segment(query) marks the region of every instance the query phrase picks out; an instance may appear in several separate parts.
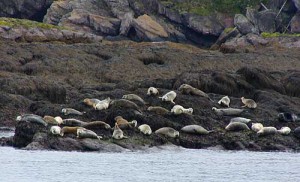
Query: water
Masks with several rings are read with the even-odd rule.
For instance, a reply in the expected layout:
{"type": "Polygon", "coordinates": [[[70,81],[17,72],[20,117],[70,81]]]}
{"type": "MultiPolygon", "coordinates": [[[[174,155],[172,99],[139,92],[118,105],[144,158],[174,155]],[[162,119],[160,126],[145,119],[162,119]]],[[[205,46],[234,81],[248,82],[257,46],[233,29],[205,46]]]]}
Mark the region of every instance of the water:
{"type": "Polygon", "coordinates": [[[227,181],[234,182],[247,181],[256,182],[260,181],[264,182],[285,181],[300,181],[300,153],[278,152],[251,152],[243,151],[237,152],[217,150],[199,150],[185,149],[177,147],[165,147],[164,150],[155,148],[146,151],[115,153],[96,153],[45,151],[30,151],[20,150],[8,147],[0,147],[0,182],[30,182],[34,181],[41,182],[51,181],[55,182],[76,181],[152,181],[205,181],[222,182],[227,181]]]}

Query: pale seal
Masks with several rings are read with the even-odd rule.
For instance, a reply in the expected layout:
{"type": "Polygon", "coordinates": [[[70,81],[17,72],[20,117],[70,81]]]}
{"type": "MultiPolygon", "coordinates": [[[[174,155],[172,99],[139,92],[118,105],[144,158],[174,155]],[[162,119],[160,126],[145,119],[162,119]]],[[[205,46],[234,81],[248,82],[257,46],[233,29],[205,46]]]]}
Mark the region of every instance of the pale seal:
{"type": "Polygon", "coordinates": [[[61,124],[68,126],[81,126],[87,123],[85,122],[77,119],[71,118],[67,119],[63,119],[63,123],[61,124]]]}
{"type": "Polygon", "coordinates": [[[259,135],[273,135],[277,133],[277,129],[274,127],[264,127],[256,133],[259,135]]]}
{"type": "Polygon", "coordinates": [[[82,123],[82,127],[83,127],[87,129],[93,129],[91,130],[96,129],[103,129],[110,130],[111,128],[112,127],[108,124],[102,121],[94,121],[90,122],[87,123],[83,124],[82,123]]]}
{"type": "Polygon", "coordinates": [[[44,121],[42,117],[34,114],[24,114],[20,116],[17,116],[16,121],[20,122],[24,122],[35,123],[40,124],[44,126],[46,126],[49,124],[45,121],[44,121]]]}
{"type": "Polygon", "coordinates": [[[188,125],[181,128],[181,130],[182,132],[189,133],[193,134],[206,135],[212,132],[213,131],[209,131],[202,127],[203,126],[197,125],[188,125]]]}
{"type": "Polygon", "coordinates": [[[288,127],[283,127],[279,130],[277,130],[277,132],[283,135],[289,135],[291,131],[292,130],[288,127]]]}
{"type": "Polygon", "coordinates": [[[86,112],[81,112],[75,109],[71,108],[64,108],[60,111],[65,115],[71,115],[69,114],[76,115],[82,115],[86,112]]]}
{"type": "Polygon", "coordinates": [[[59,135],[64,136],[64,134],[72,134],[77,135],[77,129],[82,129],[82,127],[72,127],[66,126],[61,129],[61,134],[59,135]]]}
{"type": "Polygon", "coordinates": [[[171,113],[173,113],[175,115],[183,114],[183,113],[187,114],[191,114],[193,113],[193,109],[191,108],[187,108],[187,109],[180,105],[176,105],[172,107],[174,108],[171,109],[171,113]]]}
{"type": "Polygon", "coordinates": [[[231,117],[230,122],[241,122],[246,124],[250,122],[252,120],[250,119],[249,119],[241,117],[233,117],[235,118],[232,118],[231,117]]]}
{"type": "Polygon", "coordinates": [[[123,99],[131,100],[132,101],[137,101],[145,105],[146,103],[141,97],[135,94],[125,94],[127,95],[123,95],[122,98],[123,99]]]}
{"type": "Polygon", "coordinates": [[[121,107],[130,108],[140,111],[139,106],[133,102],[125,99],[119,99],[117,100],[113,100],[111,103],[112,106],[117,107],[121,107]]]}
{"type": "Polygon", "coordinates": [[[245,123],[237,122],[232,122],[228,124],[225,128],[225,130],[230,131],[239,131],[246,130],[250,130],[250,129],[245,123]]]}
{"type": "Polygon", "coordinates": [[[207,98],[212,101],[212,99],[207,95],[209,94],[207,94],[201,90],[193,87],[190,85],[186,84],[182,84],[178,89],[182,94],[187,94],[199,96],[207,98]]]}
{"type": "Polygon", "coordinates": [[[221,98],[218,102],[219,105],[224,105],[228,107],[229,107],[230,102],[230,98],[227,96],[225,96],[221,98]]]}
{"type": "Polygon", "coordinates": [[[93,104],[93,108],[96,110],[104,110],[108,108],[110,104],[111,100],[110,97],[107,97],[107,98],[98,102],[93,104]]]}
{"type": "Polygon", "coordinates": [[[177,95],[176,92],[172,91],[171,91],[167,93],[161,97],[158,97],[162,99],[162,101],[169,101],[174,104],[175,104],[174,99],[175,99],[177,95]]]}
{"type": "Polygon", "coordinates": [[[216,114],[221,116],[224,115],[230,116],[237,115],[241,114],[244,110],[242,109],[232,108],[228,108],[218,109],[215,107],[212,108],[212,109],[216,114]]]}
{"type": "Polygon", "coordinates": [[[98,99],[92,98],[94,99],[85,98],[83,102],[85,103],[83,104],[86,104],[88,106],[95,107],[93,106],[100,102],[100,100],[98,99]]]}
{"type": "Polygon", "coordinates": [[[147,91],[147,95],[158,95],[159,93],[158,89],[154,87],[149,87],[147,91]]]}
{"type": "Polygon", "coordinates": [[[61,135],[61,128],[58,126],[51,126],[50,130],[51,134],[56,135],[61,135]]]}
{"type": "Polygon", "coordinates": [[[170,112],[169,111],[169,110],[166,109],[162,107],[158,106],[150,106],[146,109],[149,111],[154,113],[158,115],[164,115],[170,112]]]}
{"type": "Polygon", "coordinates": [[[61,122],[63,122],[61,117],[57,116],[58,117],[54,117],[46,115],[43,117],[43,120],[47,122],[49,124],[55,125],[59,125],[63,123],[61,122]]]}
{"type": "Polygon", "coordinates": [[[257,103],[255,101],[251,99],[247,99],[243,97],[241,97],[241,100],[244,105],[244,106],[241,107],[255,108],[257,107],[257,103]]]}
{"type": "Polygon", "coordinates": [[[90,130],[83,128],[78,128],[77,131],[77,138],[88,138],[99,139],[99,141],[102,137],[97,135],[96,133],[90,130]]]}
{"type": "Polygon", "coordinates": [[[121,116],[117,116],[113,119],[115,119],[117,125],[122,129],[133,128],[137,126],[137,122],[138,121],[134,120],[130,122],[129,122],[121,116]]]}
{"type": "Polygon", "coordinates": [[[112,138],[119,140],[125,138],[125,139],[129,137],[124,136],[123,132],[119,127],[117,123],[115,123],[114,129],[113,133],[112,138]]]}
{"type": "Polygon", "coordinates": [[[252,123],[251,129],[255,132],[257,132],[261,130],[264,126],[260,123],[252,123]]]}
{"type": "Polygon", "coordinates": [[[150,126],[146,124],[143,124],[139,126],[138,129],[138,130],[144,134],[145,135],[151,135],[152,131],[150,126]]]}
{"type": "Polygon", "coordinates": [[[173,138],[179,137],[179,132],[176,130],[170,127],[163,127],[155,131],[155,134],[163,135],[168,137],[173,138]]]}

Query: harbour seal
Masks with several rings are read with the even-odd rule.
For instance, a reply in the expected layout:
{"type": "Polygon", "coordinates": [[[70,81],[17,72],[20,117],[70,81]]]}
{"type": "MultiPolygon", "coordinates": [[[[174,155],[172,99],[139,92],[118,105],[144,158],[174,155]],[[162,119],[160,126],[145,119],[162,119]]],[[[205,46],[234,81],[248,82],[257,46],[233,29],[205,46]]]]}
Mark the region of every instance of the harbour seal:
{"type": "Polygon", "coordinates": [[[56,117],[54,117],[46,115],[43,117],[43,120],[47,122],[49,124],[55,125],[59,125],[62,124],[62,118],[58,116],[56,117]]]}
{"type": "Polygon", "coordinates": [[[257,132],[261,130],[264,126],[260,123],[252,123],[251,129],[255,132],[257,132]]]}
{"type": "Polygon", "coordinates": [[[199,96],[207,98],[212,101],[212,99],[207,95],[209,94],[207,94],[201,90],[193,87],[190,85],[186,84],[182,84],[178,89],[182,94],[187,94],[199,96]]]}
{"type": "Polygon", "coordinates": [[[161,97],[158,97],[162,99],[162,101],[169,101],[174,104],[175,104],[174,99],[175,99],[177,95],[176,92],[172,91],[171,91],[167,93],[161,97]]]}
{"type": "Polygon", "coordinates": [[[63,123],[62,124],[66,126],[81,126],[87,123],[85,122],[77,119],[71,118],[67,119],[63,119],[63,123]]]}
{"type": "Polygon", "coordinates": [[[179,105],[177,105],[173,106],[173,108],[171,109],[171,113],[172,113],[176,115],[183,114],[184,113],[188,114],[192,114],[193,113],[193,109],[191,108],[187,108],[186,110],[183,106],[179,105]]]}
{"type": "Polygon", "coordinates": [[[112,138],[119,140],[125,138],[125,139],[129,137],[124,136],[123,132],[119,127],[117,123],[115,123],[114,129],[113,133],[112,138]]]}
{"type": "Polygon", "coordinates": [[[77,135],[77,129],[82,129],[82,127],[72,127],[66,126],[61,129],[61,134],[59,135],[64,136],[64,134],[72,134],[77,135]]]}
{"type": "Polygon", "coordinates": [[[146,124],[143,124],[139,126],[138,129],[138,130],[144,134],[145,135],[151,135],[152,131],[150,126],[146,124]]]}
{"type": "Polygon", "coordinates": [[[83,127],[87,129],[103,129],[110,130],[111,128],[112,127],[108,124],[102,121],[93,121],[91,122],[87,122],[89,123],[82,124],[82,128],[83,127]]]}
{"type": "Polygon", "coordinates": [[[261,136],[268,135],[273,135],[277,133],[277,129],[274,127],[263,127],[262,129],[257,132],[257,134],[261,136]]]}
{"type": "Polygon", "coordinates": [[[159,93],[158,89],[154,87],[149,87],[147,91],[147,95],[158,95],[159,93]]]}
{"type": "Polygon", "coordinates": [[[295,136],[299,139],[300,139],[300,127],[296,127],[298,128],[295,128],[294,132],[293,132],[295,136]]]}
{"type": "Polygon", "coordinates": [[[218,102],[219,105],[224,105],[228,107],[229,107],[230,102],[230,98],[227,96],[225,96],[221,98],[218,102]]]}
{"type": "Polygon", "coordinates": [[[241,107],[255,108],[257,107],[257,103],[255,101],[251,99],[247,99],[243,97],[241,97],[241,100],[244,105],[244,106],[241,107]]]}
{"type": "Polygon", "coordinates": [[[60,135],[61,137],[61,128],[58,126],[51,126],[50,130],[51,134],[56,135],[60,135]]]}
{"type": "Polygon", "coordinates": [[[64,108],[60,111],[65,115],[71,115],[69,114],[76,115],[82,115],[86,112],[81,112],[75,109],[71,108],[64,108]]]}
{"type": "Polygon", "coordinates": [[[277,132],[283,135],[287,135],[290,134],[291,130],[289,127],[283,127],[279,130],[277,130],[277,132]]]}
{"type": "Polygon", "coordinates": [[[104,110],[108,108],[110,104],[111,100],[110,97],[107,97],[107,98],[98,102],[93,104],[93,108],[96,110],[104,110]]]}
{"type": "Polygon", "coordinates": [[[24,115],[17,116],[16,121],[20,122],[24,122],[35,123],[42,125],[46,127],[49,124],[45,121],[44,121],[42,117],[38,115],[32,114],[22,114],[24,115]]]}
{"type": "Polygon", "coordinates": [[[86,106],[91,106],[92,107],[96,104],[100,102],[100,100],[98,99],[93,98],[93,99],[86,98],[83,100],[84,104],[88,105],[86,106]]]}
{"type": "Polygon", "coordinates": [[[176,130],[170,127],[163,127],[155,131],[155,134],[167,136],[167,137],[174,138],[179,137],[179,132],[176,130]]]}
{"type": "Polygon", "coordinates": [[[278,116],[278,120],[281,122],[292,122],[299,121],[299,119],[297,115],[293,113],[285,112],[281,113],[279,113],[278,116]]]}
{"type": "Polygon", "coordinates": [[[97,135],[96,133],[91,130],[90,130],[83,128],[78,128],[77,131],[77,138],[88,138],[99,139],[99,141],[102,137],[97,135]]]}
{"type": "Polygon", "coordinates": [[[232,122],[228,124],[225,128],[225,130],[230,131],[239,131],[246,130],[250,130],[250,129],[245,123],[239,122],[232,122]]]}
{"type": "Polygon", "coordinates": [[[186,133],[197,134],[202,135],[206,135],[212,132],[213,131],[209,131],[202,127],[203,126],[197,125],[189,125],[182,127],[181,130],[182,131],[186,133]]]}
{"type": "Polygon", "coordinates": [[[115,119],[117,125],[122,129],[133,128],[137,126],[137,122],[138,121],[134,120],[130,122],[129,122],[121,116],[117,116],[113,119],[115,119]]]}
{"type": "Polygon", "coordinates": [[[170,111],[162,107],[158,106],[150,106],[146,109],[149,111],[154,113],[158,115],[163,115],[168,113],[170,111]]]}
{"type": "Polygon", "coordinates": [[[146,103],[141,97],[135,94],[125,94],[127,95],[123,95],[122,98],[123,99],[132,100],[133,101],[137,101],[145,105],[146,103]]]}
{"type": "Polygon", "coordinates": [[[121,107],[130,108],[140,111],[139,106],[133,102],[125,99],[116,99],[118,100],[113,100],[111,103],[112,106],[117,107],[121,107]]]}
{"type": "Polygon", "coordinates": [[[231,117],[230,122],[241,122],[246,124],[250,122],[252,120],[250,119],[249,119],[241,117],[233,117],[235,118],[232,118],[231,117]]]}
{"type": "Polygon", "coordinates": [[[230,116],[237,115],[241,114],[244,110],[243,109],[231,108],[218,109],[215,107],[212,108],[212,109],[216,114],[221,116],[223,115],[230,116]]]}

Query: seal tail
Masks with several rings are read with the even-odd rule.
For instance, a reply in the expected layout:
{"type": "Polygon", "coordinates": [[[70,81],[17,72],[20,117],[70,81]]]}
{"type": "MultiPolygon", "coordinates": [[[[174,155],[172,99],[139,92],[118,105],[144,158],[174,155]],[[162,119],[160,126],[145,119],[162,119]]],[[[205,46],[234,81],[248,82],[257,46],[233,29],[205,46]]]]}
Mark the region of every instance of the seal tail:
{"type": "Polygon", "coordinates": [[[214,133],[216,131],[214,130],[209,130],[208,133],[214,133]]]}
{"type": "Polygon", "coordinates": [[[127,136],[123,136],[123,139],[128,139],[128,137],[127,136]]]}

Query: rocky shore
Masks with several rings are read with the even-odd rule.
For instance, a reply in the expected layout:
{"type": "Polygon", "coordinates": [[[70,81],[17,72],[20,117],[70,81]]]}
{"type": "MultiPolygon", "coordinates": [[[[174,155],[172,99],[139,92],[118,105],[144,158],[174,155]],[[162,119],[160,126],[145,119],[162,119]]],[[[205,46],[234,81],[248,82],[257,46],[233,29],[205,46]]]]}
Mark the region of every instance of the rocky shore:
{"type": "Polygon", "coordinates": [[[176,11],[177,4],[158,0],[152,1],[145,0],[139,1],[124,0],[118,1],[101,0],[96,2],[71,0],[59,1],[37,1],[26,0],[15,3],[2,2],[0,15],[14,18],[0,18],[0,51],[2,55],[0,59],[0,126],[15,129],[15,136],[7,138],[0,138],[1,145],[33,150],[92,151],[118,152],[126,150],[139,150],[171,143],[188,148],[203,148],[216,147],[228,150],[274,151],[300,151],[300,121],[283,121],[278,118],[278,113],[291,113],[300,118],[300,59],[299,13],[299,1],[290,1],[280,10],[284,2],[278,1],[267,4],[268,10],[260,7],[246,9],[245,14],[227,15],[222,14],[204,15],[197,13],[176,11]],[[118,140],[112,139],[112,130],[97,129],[93,130],[103,139],[78,139],[75,135],[55,136],[50,133],[50,127],[28,122],[16,122],[16,116],[29,113],[41,116],[60,116],[64,119],[75,118],[85,122],[103,121],[113,127],[115,123],[114,118],[119,115],[128,120],[136,120],[139,125],[148,124],[153,131],[163,127],[172,127],[180,132],[179,137],[174,139],[155,134],[146,136],[139,132],[137,128],[123,130],[128,139],[118,140]],[[230,131],[224,130],[233,116],[220,116],[213,112],[212,107],[223,108],[217,102],[225,95],[230,96],[232,108],[242,108],[241,97],[254,99],[257,104],[256,109],[247,109],[239,116],[279,129],[286,126],[293,131],[288,135],[279,134],[260,136],[254,131],[230,131]],[[124,94],[136,94],[145,100],[145,104],[137,103],[138,109],[111,105],[108,109],[99,111],[82,103],[85,98],[95,98],[102,100],[109,97],[113,100],[121,99],[124,94]],[[178,93],[174,103],[193,109],[193,114],[176,115],[169,113],[161,115],[152,113],[146,109],[150,106],[161,106],[170,111],[175,104],[162,101],[159,97],[172,90],[178,93]],[[178,89],[181,84],[188,84],[207,93],[211,101],[204,97],[183,94],[178,89]],[[179,131],[183,126],[198,124],[213,132],[206,135],[189,134],[179,131]],[[85,113],[81,116],[67,116],[61,113],[62,108],[73,108],[85,113]],[[157,97],[146,95],[148,87],[157,87],[160,93],[157,97]],[[286,30],[294,34],[285,34],[286,30]],[[34,21],[17,19],[26,18],[34,21]],[[26,5],[28,9],[20,8],[26,5]]]}

